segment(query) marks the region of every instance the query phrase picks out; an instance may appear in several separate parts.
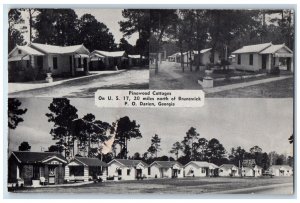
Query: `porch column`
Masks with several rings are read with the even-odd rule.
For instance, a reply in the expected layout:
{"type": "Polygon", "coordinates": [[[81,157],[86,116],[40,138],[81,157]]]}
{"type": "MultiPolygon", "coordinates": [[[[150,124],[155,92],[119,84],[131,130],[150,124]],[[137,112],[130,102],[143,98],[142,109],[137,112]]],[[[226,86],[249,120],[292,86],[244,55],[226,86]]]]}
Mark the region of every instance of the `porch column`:
{"type": "Polygon", "coordinates": [[[272,55],[270,54],[269,53],[268,58],[267,71],[270,72],[271,71],[272,63],[272,55]]]}
{"type": "Polygon", "coordinates": [[[70,176],[70,170],[68,165],[66,165],[65,168],[65,179],[68,180],[70,176]]]}
{"type": "Polygon", "coordinates": [[[49,172],[48,165],[45,165],[45,169],[44,167],[45,173],[44,174],[46,179],[49,180],[49,172]]]}
{"type": "Polygon", "coordinates": [[[102,175],[103,181],[106,181],[107,177],[107,167],[102,167],[102,175]]]}
{"type": "Polygon", "coordinates": [[[294,58],[290,58],[290,68],[291,72],[294,72],[293,59],[294,58]]]}
{"type": "Polygon", "coordinates": [[[76,66],[75,65],[76,61],[74,57],[74,55],[72,55],[72,61],[73,59],[72,68],[72,74],[71,72],[72,76],[75,76],[75,68],[76,66]]]}
{"type": "Polygon", "coordinates": [[[84,166],[84,182],[87,182],[89,179],[89,170],[88,166],[84,166]]]}

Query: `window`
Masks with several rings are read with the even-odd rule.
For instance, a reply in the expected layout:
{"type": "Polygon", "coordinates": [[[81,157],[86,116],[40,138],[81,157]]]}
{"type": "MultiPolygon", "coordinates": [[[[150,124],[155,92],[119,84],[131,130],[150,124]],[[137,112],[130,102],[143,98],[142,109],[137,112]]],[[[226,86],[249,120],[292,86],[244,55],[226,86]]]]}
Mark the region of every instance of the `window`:
{"type": "Polygon", "coordinates": [[[206,172],[205,168],[201,168],[201,173],[206,173],[206,172]]]}
{"type": "Polygon", "coordinates": [[[223,172],[222,168],[221,170],[220,168],[220,172],[223,172]]]}
{"type": "Polygon", "coordinates": [[[181,170],[178,170],[178,174],[180,174],[181,170]]]}
{"type": "Polygon", "coordinates": [[[20,50],[18,50],[18,54],[22,54],[22,51],[20,50]]]}
{"type": "Polygon", "coordinates": [[[241,62],[241,56],[242,55],[238,54],[238,60],[237,62],[240,66],[241,62]]]}
{"type": "Polygon", "coordinates": [[[127,174],[129,177],[131,170],[130,169],[127,169],[127,174]]]}
{"type": "Polygon", "coordinates": [[[30,60],[27,60],[26,63],[26,67],[29,68],[30,66],[30,60]]]}
{"type": "Polygon", "coordinates": [[[57,69],[58,65],[57,64],[57,57],[53,57],[53,69],[57,69]]]}
{"type": "Polygon", "coordinates": [[[249,57],[249,65],[253,65],[253,54],[250,54],[249,57]]]}
{"type": "Polygon", "coordinates": [[[84,167],[82,166],[69,166],[69,172],[70,176],[83,176],[84,174],[84,167]]]}
{"type": "Polygon", "coordinates": [[[148,167],[148,175],[151,175],[151,167],[148,167]]]}
{"type": "Polygon", "coordinates": [[[117,170],[119,176],[123,175],[122,174],[122,170],[120,169],[117,170]]]}

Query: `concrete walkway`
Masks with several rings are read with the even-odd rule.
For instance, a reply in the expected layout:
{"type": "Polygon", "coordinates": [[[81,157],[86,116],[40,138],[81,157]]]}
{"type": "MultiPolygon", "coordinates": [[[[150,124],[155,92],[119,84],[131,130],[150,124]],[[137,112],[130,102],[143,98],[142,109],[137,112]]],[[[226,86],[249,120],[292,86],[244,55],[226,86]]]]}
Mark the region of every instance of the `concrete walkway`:
{"type": "Polygon", "coordinates": [[[204,89],[204,92],[207,94],[211,93],[215,93],[224,91],[229,90],[246,87],[261,84],[276,81],[282,80],[293,77],[293,76],[289,75],[291,76],[283,76],[271,78],[263,79],[254,81],[239,83],[227,85],[215,87],[214,88],[204,89]]]}
{"type": "Polygon", "coordinates": [[[104,76],[110,74],[114,74],[119,73],[124,71],[126,70],[121,70],[117,71],[90,71],[91,75],[79,77],[72,78],[55,81],[51,83],[42,82],[42,81],[39,83],[30,82],[18,83],[8,83],[8,93],[14,93],[22,91],[37,89],[42,88],[49,87],[62,84],[67,82],[74,81],[81,81],[82,79],[93,78],[102,75],[104,76]]]}

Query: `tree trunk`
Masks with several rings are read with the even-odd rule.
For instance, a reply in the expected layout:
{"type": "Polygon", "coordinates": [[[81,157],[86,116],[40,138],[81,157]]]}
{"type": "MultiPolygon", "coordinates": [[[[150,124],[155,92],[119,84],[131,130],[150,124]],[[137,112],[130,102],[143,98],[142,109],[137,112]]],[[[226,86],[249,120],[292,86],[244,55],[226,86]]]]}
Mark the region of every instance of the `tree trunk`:
{"type": "Polygon", "coordinates": [[[190,70],[192,73],[192,51],[190,49],[190,54],[189,59],[188,63],[189,61],[190,70]]]}
{"type": "Polygon", "coordinates": [[[29,9],[29,39],[30,37],[29,41],[31,44],[32,40],[32,20],[33,22],[32,16],[31,9],[29,9]]]}
{"type": "Polygon", "coordinates": [[[180,61],[182,69],[182,72],[186,71],[184,69],[183,53],[181,48],[180,53],[181,51],[180,57],[180,61]]]}

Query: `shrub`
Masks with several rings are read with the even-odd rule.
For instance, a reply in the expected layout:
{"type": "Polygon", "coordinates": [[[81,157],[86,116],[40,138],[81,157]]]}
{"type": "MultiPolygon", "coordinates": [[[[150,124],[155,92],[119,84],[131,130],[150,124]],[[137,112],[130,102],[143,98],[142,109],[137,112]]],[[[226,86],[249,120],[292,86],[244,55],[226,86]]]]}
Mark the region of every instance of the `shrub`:
{"type": "Polygon", "coordinates": [[[207,63],[206,65],[206,69],[209,70],[211,70],[214,66],[214,64],[212,63],[207,63]]]}
{"type": "Polygon", "coordinates": [[[280,75],[280,70],[278,66],[274,67],[272,67],[270,71],[271,76],[272,75],[276,75],[276,76],[280,75]]]}

